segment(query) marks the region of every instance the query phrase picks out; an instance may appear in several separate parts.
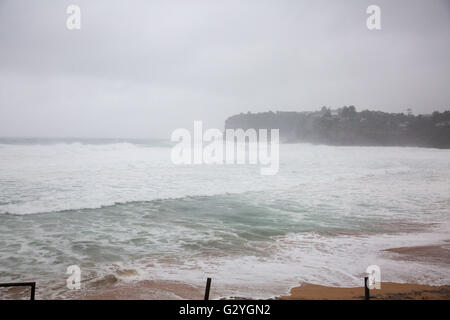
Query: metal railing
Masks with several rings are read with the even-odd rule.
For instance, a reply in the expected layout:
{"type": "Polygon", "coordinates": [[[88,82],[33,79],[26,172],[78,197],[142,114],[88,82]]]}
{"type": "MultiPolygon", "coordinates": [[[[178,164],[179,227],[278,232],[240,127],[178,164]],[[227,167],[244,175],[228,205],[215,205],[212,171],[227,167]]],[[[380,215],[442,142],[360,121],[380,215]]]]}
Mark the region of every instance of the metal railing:
{"type": "MultiPolygon", "coordinates": [[[[0,283],[0,287],[18,287],[27,286],[31,287],[30,298],[30,300],[35,300],[35,294],[36,282],[24,282],[22,283],[0,283]]],[[[365,277],[364,280],[365,296],[365,300],[369,300],[370,298],[370,293],[369,288],[368,277],[365,277]]],[[[207,280],[205,290],[204,300],[209,300],[210,289],[211,285],[211,278],[207,278],[207,280]]]]}
{"type": "Polygon", "coordinates": [[[30,300],[35,300],[35,294],[36,282],[24,282],[22,283],[0,283],[0,287],[22,287],[24,286],[29,287],[27,286],[31,287],[30,298],[30,300]]]}

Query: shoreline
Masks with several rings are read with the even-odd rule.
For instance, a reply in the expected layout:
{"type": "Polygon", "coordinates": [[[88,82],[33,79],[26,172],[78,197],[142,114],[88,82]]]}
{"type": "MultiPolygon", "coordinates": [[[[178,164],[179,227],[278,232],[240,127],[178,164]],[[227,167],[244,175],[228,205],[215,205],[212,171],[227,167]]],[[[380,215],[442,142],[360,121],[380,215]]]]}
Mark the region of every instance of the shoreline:
{"type": "MultiPolygon", "coordinates": [[[[158,281],[145,280],[130,284],[113,285],[108,288],[103,288],[102,292],[98,292],[85,295],[82,299],[131,299],[135,298],[146,299],[197,299],[202,297],[204,288],[176,281],[158,281]],[[171,288],[172,294],[167,293],[167,288],[171,288]],[[154,295],[148,295],[148,291],[152,291],[154,295]]],[[[382,282],[381,289],[370,290],[370,299],[381,300],[400,300],[423,299],[450,300],[450,284],[440,285],[432,285],[412,283],[382,282]]],[[[319,285],[305,282],[287,289],[288,295],[278,295],[266,298],[280,300],[363,300],[365,296],[364,287],[343,287],[319,285]]],[[[407,261],[415,260],[450,265],[450,251],[447,247],[450,240],[446,239],[444,243],[422,246],[396,247],[386,249],[382,251],[394,255],[389,258],[407,261]]],[[[217,297],[221,300],[252,300],[251,294],[249,297],[235,296],[217,297]]]]}
{"type": "MultiPolygon", "coordinates": [[[[118,300],[122,299],[165,300],[195,300],[202,299],[204,292],[204,287],[202,283],[195,284],[174,280],[143,280],[124,282],[114,274],[108,274],[96,280],[83,285],[83,290],[61,292],[50,299],[89,300],[118,300]]],[[[235,286],[229,285],[222,288],[229,293],[236,291],[237,295],[216,292],[215,285],[211,293],[212,299],[229,300],[352,300],[364,300],[364,289],[361,277],[361,286],[354,287],[342,286],[331,286],[311,283],[304,281],[296,282],[278,294],[272,295],[267,292],[256,284],[248,286],[247,294],[241,295],[235,286]],[[261,293],[261,288],[266,294],[261,295],[256,293],[261,293]]],[[[374,289],[369,291],[371,299],[401,300],[425,299],[450,300],[450,285],[448,281],[427,284],[423,282],[417,283],[412,279],[404,281],[390,278],[390,281],[382,282],[380,290],[374,289]]],[[[395,247],[382,250],[391,260],[415,261],[450,266],[450,238],[438,243],[419,246],[395,247]]],[[[11,297],[19,299],[27,295],[24,290],[11,288],[7,290],[11,297]]],[[[120,270],[121,275],[136,275],[136,270],[120,270]]]]}

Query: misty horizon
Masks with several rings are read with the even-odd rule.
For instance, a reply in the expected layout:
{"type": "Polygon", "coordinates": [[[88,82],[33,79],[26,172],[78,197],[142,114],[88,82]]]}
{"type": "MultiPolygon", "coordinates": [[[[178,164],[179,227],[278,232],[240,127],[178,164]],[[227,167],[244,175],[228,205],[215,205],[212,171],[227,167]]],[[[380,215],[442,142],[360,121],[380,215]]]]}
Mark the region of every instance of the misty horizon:
{"type": "Polygon", "coordinates": [[[0,5],[0,86],[0,137],[158,138],[166,140],[174,129],[190,127],[194,120],[202,120],[208,127],[223,128],[225,118],[242,112],[289,111],[313,111],[325,106],[334,109],[353,104],[360,111],[365,109],[401,113],[410,107],[414,114],[426,114],[449,109],[450,57],[450,4],[446,1],[435,1],[425,6],[422,1],[378,1],[381,11],[381,30],[368,30],[366,26],[367,8],[372,1],[350,1],[338,4],[332,1],[308,2],[263,2],[243,4],[239,2],[215,3],[202,1],[173,3],[134,1],[126,2],[79,1],[51,2],[2,1],[0,5]],[[81,8],[81,30],[66,29],[67,8],[72,3],[81,8]]]}
{"type": "MultiPolygon", "coordinates": [[[[169,141],[171,136],[159,137],[154,137],[150,136],[146,137],[122,136],[40,136],[34,135],[36,136],[0,136],[0,139],[5,141],[10,140],[18,139],[29,140],[37,139],[48,140],[74,140],[74,142],[77,140],[81,141],[86,140],[99,140],[115,142],[122,140],[127,141],[143,142],[146,141],[169,141]]],[[[258,114],[272,112],[276,113],[281,112],[285,113],[296,112],[302,113],[304,112],[309,113],[320,112],[320,107],[315,110],[306,110],[302,111],[290,110],[286,110],[282,111],[278,110],[269,110],[257,112],[252,114],[258,114]]],[[[228,118],[242,114],[246,114],[251,111],[241,112],[229,116],[223,121],[223,125],[216,129],[224,130],[226,129],[225,123],[228,118]]],[[[411,109],[410,114],[415,116],[422,115],[426,116],[431,114],[437,110],[434,110],[429,113],[425,114],[415,114],[411,109]]],[[[190,123],[185,129],[192,129],[194,123],[190,123]]],[[[370,111],[381,112],[385,111],[373,109],[372,110],[366,109],[370,111]]],[[[406,112],[392,113],[393,114],[408,114],[407,110],[406,112]]],[[[450,111],[448,107],[446,110],[445,107],[443,111],[450,111]]],[[[356,108],[356,112],[363,111],[356,108]]],[[[332,110],[337,110],[341,108],[332,109],[332,110]]]]}

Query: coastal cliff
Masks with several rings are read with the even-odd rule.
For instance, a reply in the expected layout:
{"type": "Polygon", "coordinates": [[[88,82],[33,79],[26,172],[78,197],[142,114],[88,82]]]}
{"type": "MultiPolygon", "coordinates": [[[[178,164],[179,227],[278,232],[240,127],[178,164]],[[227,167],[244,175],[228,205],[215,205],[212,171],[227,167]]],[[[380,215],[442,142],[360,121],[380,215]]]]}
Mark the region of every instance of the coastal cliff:
{"type": "Polygon", "coordinates": [[[324,107],[319,111],[307,112],[283,112],[243,113],[229,117],[225,122],[225,129],[236,129],[241,128],[245,130],[250,129],[280,129],[280,142],[305,142],[318,144],[337,145],[384,146],[410,146],[444,148],[450,148],[450,111],[436,112],[426,115],[418,115],[399,113],[390,113],[366,110],[359,112],[352,106],[346,106],[335,110],[324,107]]]}

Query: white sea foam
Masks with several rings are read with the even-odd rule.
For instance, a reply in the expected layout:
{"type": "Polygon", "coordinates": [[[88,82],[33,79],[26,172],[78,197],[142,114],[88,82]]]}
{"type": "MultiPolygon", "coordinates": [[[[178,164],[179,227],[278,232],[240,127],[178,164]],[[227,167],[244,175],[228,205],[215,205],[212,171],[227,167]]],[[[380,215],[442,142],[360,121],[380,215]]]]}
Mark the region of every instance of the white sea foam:
{"type": "MultiPolygon", "coordinates": [[[[413,179],[407,191],[416,188],[420,191],[429,187],[437,192],[448,191],[449,167],[449,150],[410,148],[334,147],[303,145],[282,145],[280,152],[281,162],[279,174],[273,177],[260,177],[256,166],[247,165],[223,166],[206,165],[176,166],[170,162],[170,149],[125,143],[100,145],[96,144],[60,143],[45,145],[0,145],[0,213],[27,214],[86,208],[97,208],[127,202],[193,196],[288,188],[300,184],[315,186],[319,184],[329,184],[330,188],[335,181],[344,180],[349,183],[344,186],[351,188],[356,179],[360,183],[364,178],[378,177],[395,192],[396,184],[402,183],[404,179],[413,179]]],[[[346,189],[344,196],[352,189],[346,189]]]]}
{"type": "Polygon", "coordinates": [[[448,265],[415,261],[404,262],[381,250],[394,247],[441,243],[449,235],[448,221],[450,210],[449,187],[450,150],[387,147],[336,147],[296,144],[280,146],[280,170],[276,176],[260,176],[258,166],[245,165],[225,166],[209,165],[175,166],[170,161],[170,148],[134,143],[55,143],[49,144],[0,144],[0,253],[2,257],[0,272],[2,281],[39,279],[42,284],[54,288],[53,294],[60,296],[67,266],[74,264],[81,265],[85,283],[113,272],[122,282],[149,279],[185,281],[192,284],[203,283],[206,275],[211,275],[217,288],[215,295],[265,297],[282,293],[300,281],[344,286],[360,285],[361,275],[369,264],[380,264],[383,281],[416,282],[434,284],[450,283],[448,265]],[[117,268],[138,270],[136,274],[117,274],[117,268]]]}

